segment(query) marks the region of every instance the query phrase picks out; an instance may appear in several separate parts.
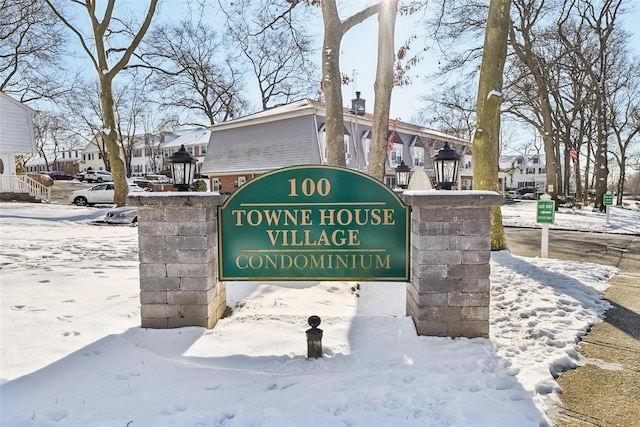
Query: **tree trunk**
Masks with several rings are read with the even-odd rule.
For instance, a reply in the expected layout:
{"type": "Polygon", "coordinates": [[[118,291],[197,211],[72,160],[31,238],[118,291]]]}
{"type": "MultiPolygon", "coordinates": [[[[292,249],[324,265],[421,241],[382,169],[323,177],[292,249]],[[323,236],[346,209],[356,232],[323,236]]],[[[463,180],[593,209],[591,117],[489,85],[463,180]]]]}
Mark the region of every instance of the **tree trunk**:
{"type": "Polygon", "coordinates": [[[322,73],[321,88],[325,96],[326,112],[326,120],[325,129],[327,153],[327,163],[336,166],[346,166],[345,156],[344,139],[343,103],[342,94],[342,76],[340,71],[339,60],[340,46],[343,35],[352,27],[378,12],[378,4],[371,5],[343,21],[339,17],[335,0],[323,0],[321,4],[323,17],[324,33],[322,56],[322,73]]]}
{"type": "Polygon", "coordinates": [[[342,79],[339,66],[340,46],[343,32],[335,1],[322,1],[322,10],[324,25],[324,38],[322,54],[322,75],[321,88],[325,96],[326,112],[326,122],[325,127],[327,158],[327,163],[336,166],[346,166],[344,144],[343,100],[342,95],[342,79]]]}
{"type": "Polygon", "coordinates": [[[120,145],[118,143],[118,137],[117,126],[112,87],[111,81],[109,75],[105,75],[100,78],[100,83],[101,91],[100,98],[103,110],[103,121],[102,138],[107,148],[109,163],[114,182],[114,203],[118,206],[122,206],[126,205],[126,199],[128,192],[128,186],[124,161],[121,157],[120,145]]]}
{"type": "MultiPolygon", "coordinates": [[[[490,0],[478,89],[477,108],[478,123],[473,141],[474,189],[500,192],[498,178],[500,135],[500,111],[502,100],[503,73],[507,50],[507,43],[510,25],[509,11],[511,4],[511,0],[490,0]]],[[[491,250],[499,250],[506,249],[506,241],[503,228],[500,207],[493,207],[491,213],[491,250]]]]}
{"type": "Polygon", "coordinates": [[[395,58],[394,35],[398,0],[390,0],[382,3],[378,17],[379,24],[378,39],[378,52],[376,78],[374,85],[375,99],[372,129],[372,138],[369,159],[368,174],[382,181],[384,180],[386,159],[388,154],[387,150],[388,128],[392,90],[394,85],[394,66],[395,58]]]}

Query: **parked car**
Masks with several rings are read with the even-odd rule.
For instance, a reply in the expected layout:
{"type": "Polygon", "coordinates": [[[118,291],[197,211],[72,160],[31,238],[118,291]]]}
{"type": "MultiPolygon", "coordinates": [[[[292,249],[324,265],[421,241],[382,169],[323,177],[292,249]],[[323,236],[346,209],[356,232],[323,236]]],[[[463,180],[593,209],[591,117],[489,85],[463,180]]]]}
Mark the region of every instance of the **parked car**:
{"type": "Polygon", "coordinates": [[[507,191],[506,193],[506,197],[514,200],[520,198],[520,193],[519,193],[516,191],[507,191]]]}
{"type": "Polygon", "coordinates": [[[81,182],[85,179],[85,175],[88,173],[91,174],[95,172],[92,168],[89,168],[79,172],[75,175],[75,178],[81,182]]]}
{"type": "Polygon", "coordinates": [[[517,193],[521,196],[528,193],[535,193],[539,191],[537,188],[537,187],[532,186],[528,186],[526,187],[521,187],[516,190],[517,193]]]}
{"type": "Polygon", "coordinates": [[[87,170],[83,178],[88,182],[113,182],[113,177],[111,173],[103,170],[87,170]]]}
{"type": "Polygon", "coordinates": [[[138,212],[137,207],[131,207],[126,206],[114,208],[108,211],[105,217],[104,222],[112,224],[136,224],[138,220],[137,217],[138,212]]]}
{"type": "Polygon", "coordinates": [[[102,184],[95,185],[87,189],[83,189],[72,192],[68,200],[78,206],[89,206],[100,203],[106,204],[113,203],[114,197],[114,183],[104,183],[102,184]]]}
{"type": "MultiPolygon", "coordinates": [[[[93,186],[87,189],[83,189],[72,192],[69,198],[70,203],[76,204],[78,206],[90,206],[96,204],[114,204],[114,183],[101,183],[93,186]]],[[[135,186],[129,186],[129,192],[143,191],[143,190],[135,186]]]]}
{"type": "Polygon", "coordinates": [[[165,175],[159,174],[152,175],[148,175],[141,179],[137,179],[133,182],[138,186],[144,189],[150,190],[155,184],[171,184],[172,180],[165,175]]]}
{"type": "Polygon", "coordinates": [[[48,175],[54,180],[72,180],[75,178],[74,177],[61,171],[50,171],[52,172],[47,172],[47,176],[48,175]]]}

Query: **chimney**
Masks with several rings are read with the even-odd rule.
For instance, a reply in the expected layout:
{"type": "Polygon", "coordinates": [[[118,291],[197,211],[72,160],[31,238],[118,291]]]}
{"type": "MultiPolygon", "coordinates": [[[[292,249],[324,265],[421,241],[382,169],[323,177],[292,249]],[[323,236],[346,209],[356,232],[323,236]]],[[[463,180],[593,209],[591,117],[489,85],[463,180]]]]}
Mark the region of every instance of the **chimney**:
{"type": "Polygon", "coordinates": [[[365,115],[365,99],[360,98],[361,93],[360,91],[356,91],[356,98],[352,100],[351,114],[357,114],[362,116],[365,115]]]}

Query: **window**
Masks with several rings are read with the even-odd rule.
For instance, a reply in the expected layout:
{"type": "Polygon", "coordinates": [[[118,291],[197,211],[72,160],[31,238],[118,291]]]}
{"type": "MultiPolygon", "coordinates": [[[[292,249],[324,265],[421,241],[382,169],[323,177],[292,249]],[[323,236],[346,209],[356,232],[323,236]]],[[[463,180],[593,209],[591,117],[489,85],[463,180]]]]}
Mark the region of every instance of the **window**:
{"type": "MultiPolygon", "coordinates": [[[[317,133],[318,137],[319,147],[321,159],[322,163],[326,163],[327,159],[327,148],[326,137],[325,124],[323,123],[319,128],[317,133]]],[[[345,152],[345,160],[348,161],[351,157],[349,146],[350,140],[350,135],[345,128],[344,134],[345,152]]]]}
{"type": "Polygon", "coordinates": [[[370,133],[364,133],[363,136],[362,143],[365,160],[365,164],[368,165],[369,163],[369,154],[371,141],[370,137],[370,133]]]}
{"type": "Polygon", "coordinates": [[[522,165],[523,163],[523,158],[521,157],[517,157],[516,162],[517,165],[522,165]]]}
{"type": "Polygon", "coordinates": [[[424,166],[424,161],[425,153],[423,148],[421,147],[411,147],[411,148],[413,159],[414,166],[424,166]]]}
{"type": "Polygon", "coordinates": [[[237,179],[237,186],[239,187],[246,183],[246,177],[244,176],[239,176],[237,179]]]}
{"type": "Polygon", "coordinates": [[[349,163],[352,157],[350,150],[349,137],[348,135],[345,135],[344,143],[345,161],[345,162],[349,163]]]}
{"type": "Polygon", "coordinates": [[[392,188],[396,187],[396,180],[395,176],[393,177],[386,176],[384,179],[384,183],[389,187],[392,188]]]}
{"type": "Polygon", "coordinates": [[[217,191],[219,192],[221,188],[221,180],[218,178],[214,178],[212,179],[213,187],[212,191],[217,191]]]}
{"type": "Polygon", "coordinates": [[[532,163],[534,164],[538,164],[539,163],[539,159],[538,156],[534,156],[532,159],[532,163]]]}
{"type": "Polygon", "coordinates": [[[535,174],[536,169],[534,168],[526,168],[526,174],[535,174]]]}
{"type": "Polygon", "coordinates": [[[396,167],[401,164],[402,160],[402,156],[403,146],[404,145],[395,143],[392,145],[394,145],[393,149],[390,154],[390,162],[391,166],[395,168],[396,167]]]}
{"type": "Polygon", "coordinates": [[[318,133],[320,153],[322,163],[326,163],[327,159],[326,135],[326,132],[323,131],[318,133]]]}

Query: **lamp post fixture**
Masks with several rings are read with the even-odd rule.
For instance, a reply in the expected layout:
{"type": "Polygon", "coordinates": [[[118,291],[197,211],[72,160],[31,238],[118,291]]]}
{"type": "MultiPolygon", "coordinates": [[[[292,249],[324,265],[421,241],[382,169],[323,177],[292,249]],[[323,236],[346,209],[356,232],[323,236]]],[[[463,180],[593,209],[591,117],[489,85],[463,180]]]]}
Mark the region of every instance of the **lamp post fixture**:
{"type": "Polygon", "coordinates": [[[179,191],[188,191],[192,184],[195,172],[195,168],[196,162],[189,152],[185,149],[184,145],[181,145],[180,149],[173,154],[170,158],[173,181],[173,185],[179,191]]]}
{"type": "Polygon", "coordinates": [[[445,142],[445,144],[433,158],[437,186],[442,189],[446,190],[450,190],[456,183],[458,172],[459,161],[462,156],[449,146],[448,142],[445,142]]]}
{"type": "Polygon", "coordinates": [[[400,165],[395,168],[396,182],[397,186],[403,189],[407,188],[410,176],[411,171],[410,167],[405,164],[403,160],[402,160],[400,165]]]}

